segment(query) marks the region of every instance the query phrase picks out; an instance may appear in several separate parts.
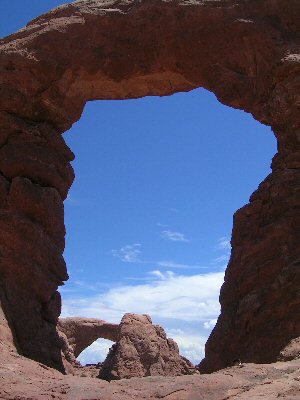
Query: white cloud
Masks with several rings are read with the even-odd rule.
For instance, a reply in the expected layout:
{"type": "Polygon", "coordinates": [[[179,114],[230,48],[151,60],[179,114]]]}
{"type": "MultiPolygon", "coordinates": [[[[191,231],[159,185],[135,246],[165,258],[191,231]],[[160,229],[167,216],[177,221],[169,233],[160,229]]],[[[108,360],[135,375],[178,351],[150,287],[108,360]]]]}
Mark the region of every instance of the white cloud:
{"type": "Polygon", "coordinates": [[[168,240],[173,241],[183,242],[187,242],[189,241],[185,236],[183,233],[167,230],[165,230],[161,232],[161,237],[168,240]]]}
{"type": "Polygon", "coordinates": [[[220,272],[187,276],[175,274],[169,271],[163,272],[157,270],[152,272],[153,279],[146,283],[135,285],[129,285],[116,286],[93,296],[88,297],[84,296],[78,296],[74,298],[65,298],[63,304],[63,312],[64,316],[73,315],[106,319],[112,322],[119,320],[126,312],[145,313],[150,314],[153,318],[168,319],[174,319],[184,321],[196,321],[213,319],[218,316],[220,308],[218,299],[220,288],[223,282],[224,273],[220,272]]]}
{"type": "Polygon", "coordinates": [[[114,342],[107,340],[103,339],[99,339],[93,343],[80,354],[78,358],[82,365],[89,364],[91,363],[96,364],[99,362],[104,361],[107,355],[110,348],[113,344],[114,342]]]}
{"type": "Polygon", "coordinates": [[[206,336],[201,336],[200,332],[191,332],[181,329],[166,329],[167,336],[175,340],[178,345],[181,355],[185,357],[195,364],[198,364],[205,355],[205,345],[207,338],[206,336]]]}
{"type": "Polygon", "coordinates": [[[131,245],[126,245],[117,250],[114,249],[111,251],[112,255],[120,259],[121,261],[131,263],[139,262],[139,256],[141,253],[140,246],[142,245],[138,243],[131,245]]]}
{"type": "Polygon", "coordinates": [[[216,324],[217,323],[217,319],[216,318],[205,322],[204,323],[203,325],[205,329],[211,330],[216,324]]]}
{"type": "Polygon", "coordinates": [[[219,237],[218,244],[218,248],[221,249],[226,250],[230,250],[231,248],[230,238],[225,236],[220,238],[219,237]]]}

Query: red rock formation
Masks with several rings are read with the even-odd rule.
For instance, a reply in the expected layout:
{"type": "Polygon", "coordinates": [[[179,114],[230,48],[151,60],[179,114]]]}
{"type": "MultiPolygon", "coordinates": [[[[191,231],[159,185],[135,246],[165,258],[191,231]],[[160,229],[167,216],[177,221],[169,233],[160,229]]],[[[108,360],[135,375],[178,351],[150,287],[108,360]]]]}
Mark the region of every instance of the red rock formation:
{"type": "Polygon", "coordinates": [[[86,101],[94,99],[118,99],[135,98],[147,95],[167,95],[179,91],[187,91],[200,86],[212,90],[224,104],[250,112],[260,122],[271,125],[278,140],[278,153],[272,162],[273,173],[261,185],[248,204],[235,214],[232,241],[232,254],[221,295],[222,313],[206,347],[206,357],[201,366],[202,371],[210,371],[224,367],[237,357],[243,360],[259,362],[275,360],[281,349],[292,339],[300,335],[299,260],[300,117],[300,50],[300,4],[298,0],[138,0],[87,0],[68,4],[34,20],[26,28],[0,41],[0,239],[0,267],[1,281],[16,339],[24,355],[61,369],[60,342],[55,327],[60,309],[60,298],[56,290],[68,276],[62,256],[64,237],[62,203],[73,180],[73,172],[69,162],[74,157],[60,135],[79,118],[86,101]]]}
{"type": "Polygon", "coordinates": [[[162,327],[152,324],[151,318],[147,315],[129,314],[125,314],[120,324],[116,344],[113,345],[108,355],[101,368],[99,375],[101,379],[111,380],[126,379],[134,377],[157,376],[171,376],[190,375],[198,373],[192,363],[185,358],[179,355],[179,350],[175,341],[166,337],[166,334],[162,327]]]}
{"type": "Polygon", "coordinates": [[[167,339],[165,332],[160,326],[152,325],[151,319],[148,315],[126,314],[123,318],[120,325],[106,322],[102,320],[83,318],[69,318],[59,319],[57,327],[58,333],[62,343],[63,361],[66,372],[80,376],[92,376],[107,380],[147,376],[152,375],[175,376],[199,373],[188,360],[180,356],[177,344],[171,339],[167,339]],[[116,342],[112,347],[105,361],[96,365],[82,367],[76,359],[82,351],[99,338],[103,338],[116,342]]]}
{"type": "Polygon", "coordinates": [[[71,348],[72,354],[73,355],[72,359],[76,359],[84,349],[91,345],[94,341],[100,338],[107,339],[113,341],[117,340],[119,324],[109,323],[105,321],[97,319],[74,317],[70,317],[68,318],[62,318],[58,320],[58,324],[57,326],[58,330],[66,336],[68,343],[71,348]]]}

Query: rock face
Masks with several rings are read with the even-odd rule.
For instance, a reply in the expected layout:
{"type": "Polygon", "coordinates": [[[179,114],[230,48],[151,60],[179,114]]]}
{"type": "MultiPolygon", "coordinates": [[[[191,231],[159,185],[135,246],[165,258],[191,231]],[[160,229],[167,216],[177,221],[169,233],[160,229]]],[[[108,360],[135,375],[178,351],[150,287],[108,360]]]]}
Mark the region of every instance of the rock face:
{"type": "Polygon", "coordinates": [[[232,253],[221,294],[221,316],[206,346],[206,355],[200,370],[208,372],[227,366],[237,357],[248,362],[272,362],[292,339],[300,336],[300,271],[300,229],[300,117],[299,113],[300,95],[300,0],[96,0],[84,0],[62,6],[34,20],[23,29],[0,41],[0,283],[6,303],[5,314],[13,328],[16,346],[26,356],[62,370],[61,343],[56,327],[61,305],[57,289],[68,277],[62,254],[64,246],[63,202],[74,177],[70,162],[74,158],[61,136],[80,116],[86,101],[96,99],[122,99],[153,95],[166,95],[199,87],[213,91],[224,104],[250,112],[259,121],[272,127],[278,141],[278,154],[273,158],[272,173],[252,196],[249,203],[235,214],[232,238],[232,253]]]}
{"type": "Polygon", "coordinates": [[[299,250],[299,232],[296,227],[300,224],[299,213],[300,195],[300,170],[288,168],[282,171],[276,171],[266,179],[252,196],[249,204],[237,212],[234,216],[234,227],[232,235],[232,252],[220,298],[222,309],[218,322],[206,345],[206,358],[200,365],[200,371],[209,372],[227,365],[235,358],[258,363],[274,361],[291,339],[299,336],[300,318],[300,259],[297,255],[299,250]]]}
{"type": "Polygon", "coordinates": [[[103,364],[98,378],[109,380],[115,380],[135,377],[156,376],[172,376],[189,375],[197,373],[195,366],[185,358],[179,355],[179,350],[175,341],[171,339],[167,338],[163,328],[157,325],[153,325],[151,319],[148,315],[125,314],[120,324],[117,341],[112,347],[106,359],[103,364]]]}

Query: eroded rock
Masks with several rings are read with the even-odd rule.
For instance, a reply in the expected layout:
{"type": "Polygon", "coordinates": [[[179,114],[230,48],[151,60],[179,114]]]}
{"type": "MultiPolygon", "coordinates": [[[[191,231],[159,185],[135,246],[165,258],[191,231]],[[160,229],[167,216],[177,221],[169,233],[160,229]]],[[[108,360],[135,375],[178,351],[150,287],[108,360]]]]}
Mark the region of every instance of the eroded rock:
{"type": "Polygon", "coordinates": [[[147,315],[125,314],[120,324],[113,324],[102,320],[86,318],[76,318],[72,317],[59,319],[57,329],[61,340],[64,357],[64,365],[67,372],[79,376],[97,377],[107,380],[126,379],[134,377],[155,376],[175,376],[197,374],[198,372],[190,361],[179,355],[179,350],[175,341],[167,337],[162,327],[152,324],[151,318],[147,315]],[[96,365],[81,366],[76,359],[80,353],[95,341],[101,338],[116,342],[111,348],[104,362],[96,365]]]}
{"type": "Polygon", "coordinates": [[[163,328],[157,325],[153,325],[151,319],[148,315],[129,314],[125,314],[119,326],[117,341],[112,347],[100,370],[99,378],[109,380],[127,379],[135,377],[156,376],[175,376],[196,374],[197,371],[191,362],[184,357],[180,356],[178,347],[175,341],[167,337],[163,328]]]}
{"type": "Polygon", "coordinates": [[[119,324],[109,323],[102,320],[89,318],[71,317],[66,318],[60,318],[57,327],[58,331],[64,334],[68,342],[67,352],[73,355],[67,355],[67,359],[69,358],[71,362],[79,356],[81,352],[89,346],[96,340],[100,338],[116,341],[118,336],[119,324]]]}

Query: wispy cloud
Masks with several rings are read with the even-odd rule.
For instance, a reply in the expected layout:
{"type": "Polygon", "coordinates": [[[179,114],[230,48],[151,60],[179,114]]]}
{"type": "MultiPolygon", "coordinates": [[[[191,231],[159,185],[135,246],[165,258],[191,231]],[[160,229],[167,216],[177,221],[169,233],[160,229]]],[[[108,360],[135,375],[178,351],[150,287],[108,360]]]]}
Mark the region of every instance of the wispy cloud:
{"type": "Polygon", "coordinates": [[[74,295],[79,294],[83,292],[89,293],[92,292],[96,293],[94,292],[100,293],[98,292],[108,288],[112,286],[109,283],[99,282],[90,283],[83,280],[77,280],[79,279],[76,280],[72,280],[69,282],[60,287],[60,292],[61,292],[63,296],[70,294],[74,295]]]}
{"type": "Polygon", "coordinates": [[[165,273],[160,271],[161,270],[155,270],[148,272],[149,275],[153,277],[153,276],[162,280],[165,280],[174,277],[174,272],[170,271],[166,271],[165,273]]]}
{"type": "Polygon", "coordinates": [[[224,250],[230,250],[231,248],[230,238],[225,236],[218,239],[218,248],[224,250]]]}
{"type": "Polygon", "coordinates": [[[170,260],[163,260],[165,261],[160,261],[156,262],[156,264],[158,267],[162,267],[172,269],[206,269],[209,267],[205,266],[189,264],[178,263],[170,260]]]}
{"type": "Polygon", "coordinates": [[[224,254],[214,259],[213,258],[213,262],[217,264],[226,262],[227,260],[228,262],[228,258],[229,254],[227,253],[225,254],[224,254]]]}
{"type": "Polygon", "coordinates": [[[169,230],[165,230],[161,232],[161,237],[168,240],[178,242],[187,242],[189,241],[185,236],[184,234],[179,232],[169,230]]]}
{"type": "Polygon", "coordinates": [[[230,257],[231,249],[231,245],[230,238],[226,236],[225,236],[218,238],[217,246],[217,250],[222,252],[222,254],[212,260],[211,264],[217,266],[221,267],[226,268],[227,265],[230,257]]]}
{"type": "MultiPolygon", "coordinates": [[[[141,244],[135,244],[129,245],[124,246],[118,250],[115,249],[110,252],[115,257],[119,258],[121,261],[129,263],[137,263],[146,264],[154,266],[161,268],[176,269],[207,269],[210,267],[196,264],[181,263],[171,260],[161,260],[157,261],[155,260],[149,261],[151,260],[146,260],[140,257],[142,252],[140,248],[141,248],[141,244]]],[[[144,278],[145,280],[149,278],[144,278]]]]}
{"type": "Polygon", "coordinates": [[[169,226],[167,224],[163,224],[158,222],[158,223],[155,224],[159,227],[166,228],[169,226]]]}
{"type": "Polygon", "coordinates": [[[230,255],[229,251],[228,253],[222,255],[212,260],[212,265],[221,266],[226,266],[229,260],[230,255]]]}
{"type": "Polygon", "coordinates": [[[139,257],[141,253],[141,249],[140,251],[141,244],[137,243],[136,244],[130,245],[126,245],[122,247],[118,250],[114,249],[111,252],[113,256],[119,258],[121,261],[131,263],[135,263],[140,261],[139,257]]]}

